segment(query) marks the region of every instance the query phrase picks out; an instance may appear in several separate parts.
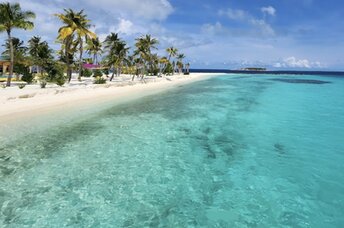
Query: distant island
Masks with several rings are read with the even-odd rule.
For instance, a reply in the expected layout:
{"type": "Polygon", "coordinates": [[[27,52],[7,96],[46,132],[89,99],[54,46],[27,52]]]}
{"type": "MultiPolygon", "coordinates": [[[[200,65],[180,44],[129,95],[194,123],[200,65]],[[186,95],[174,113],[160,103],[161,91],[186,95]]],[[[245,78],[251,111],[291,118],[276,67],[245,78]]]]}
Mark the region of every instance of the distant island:
{"type": "Polygon", "coordinates": [[[264,71],[268,70],[265,68],[261,68],[250,67],[246,68],[242,68],[239,70],[246,71],[264,71]]]}

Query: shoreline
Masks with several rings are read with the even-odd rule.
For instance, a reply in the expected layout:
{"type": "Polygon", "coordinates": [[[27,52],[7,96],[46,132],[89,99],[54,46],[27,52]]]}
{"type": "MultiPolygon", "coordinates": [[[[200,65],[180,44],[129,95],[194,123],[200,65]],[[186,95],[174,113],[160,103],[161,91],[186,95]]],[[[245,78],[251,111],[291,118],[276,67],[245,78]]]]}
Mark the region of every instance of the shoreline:
{"type": "Polygon", "coordinates": [[[150,77],[146,78],[146,83],[139,81],[132,82],[128,80],[131,76],[125,75],[117,78],[112,82],[103,85],[89,84],[73,80],[69,85],[62,87],[52,86],[42,89],[37,85],[29,85],[22,89],[15,87],[0,89],[0,126],[4,124],[9,124],[15,121],[23,120],[51,113],[55,111],[64,111],[71,109],[80,109],[93,105],[113,101],[112,105],[117,105],[122,103],[158,93],[182,85],[198,81],[205,80],[211,77],[223,75],[219,73],[193,73],[187,76],[182,75],[168,76],[162,78],[150,77]]]}

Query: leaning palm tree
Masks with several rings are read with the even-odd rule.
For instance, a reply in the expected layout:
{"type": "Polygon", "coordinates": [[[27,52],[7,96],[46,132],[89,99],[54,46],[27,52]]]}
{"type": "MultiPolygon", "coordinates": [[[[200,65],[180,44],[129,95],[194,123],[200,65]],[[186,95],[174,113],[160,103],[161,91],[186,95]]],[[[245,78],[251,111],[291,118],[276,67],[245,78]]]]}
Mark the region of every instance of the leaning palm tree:
{"type": "Polygon", "coordinates": [[[14,57],[14,52],[11,31],[15,28],[27,30],[28,29],[32,29],[34,26],[33,22],[29,20],[35,18],[35,14],[30,11],[22,11],[19,3],[12,3],[6,2],[0,4],[0,32],[6,31],[8,38],[10,49],[10,63],[9,74],[7,80],[6,86],[11,86],[11,79],[13,75],[14,57]]]}
{"type": "Polygon", "coordinates": [[[92,26],[88,23],[91,22],[87,19],[87,15],[83,11],[75,12],[71,9],[64,9],[65,13],[63,14],[55,14],[64,24],[59,30],[59,34],[57,39],[62,42],[63,49],[63,56],[65,60],[67,67],[67,75],[70,82],[72,73],[71,64],[73,60],[73,56],[75,53],[75,49],[79,49],[79,78],[82,72],[82,65],[83,45],[84,39],[91,38],[96,38],[96,35],[88,29],[92,26]],[[73,40],[75,36],[76,40],[73,40]],[[75,47],[78,46],[78,48],[75,47]]]}
{"type": "Polygon", "coordinates": [[[168,59],[170,62],[171,58],[172,57],[173,57],[177,56],[178,50],[179,49],[175,48],[173,46],[166,49],[166,50],[168,54],[168,59]]]}

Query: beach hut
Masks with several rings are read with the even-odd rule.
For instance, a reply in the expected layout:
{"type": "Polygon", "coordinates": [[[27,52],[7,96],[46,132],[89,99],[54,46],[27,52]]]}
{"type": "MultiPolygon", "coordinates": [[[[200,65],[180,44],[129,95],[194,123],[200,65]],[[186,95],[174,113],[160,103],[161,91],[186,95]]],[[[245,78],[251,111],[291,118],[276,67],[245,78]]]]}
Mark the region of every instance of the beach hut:
{"type": "Polygon", "coordinates": [[[4,75],[9,71],[10,61],[6,60],[0,59],[0,74],[4,75]]]}

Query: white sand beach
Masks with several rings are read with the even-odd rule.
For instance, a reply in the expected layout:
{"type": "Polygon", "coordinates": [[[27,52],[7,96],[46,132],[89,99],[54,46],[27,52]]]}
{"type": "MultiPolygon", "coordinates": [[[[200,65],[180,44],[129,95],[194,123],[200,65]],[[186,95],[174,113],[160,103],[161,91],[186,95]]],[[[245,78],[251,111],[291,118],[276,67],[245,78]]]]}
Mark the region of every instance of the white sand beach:
{"type": "Polygon", "coordinates": [[[96,85],[91,83],[92,78],[85,78],[80,82],[74,78],[71,83],[61,87],[54,85],[47,85],[47,88],[42,89],[37,85],[27,85],[23,90],[16,86],[0,89],[0,123],[7,123],[20,119],[56,111],[61,111],[89,105],[112,100],[117,104],[127,101],[158,93],[171,88],[211,77],[220,74],[200,73],[193,73],[188,76],[181,75],[167,76],[162,78],[152,77],[145,78],[146,83],[136,79],[132,83],[130,75],[123,75],[119,77],[115,77],[113,81],[103,85],[96,85]]]}

